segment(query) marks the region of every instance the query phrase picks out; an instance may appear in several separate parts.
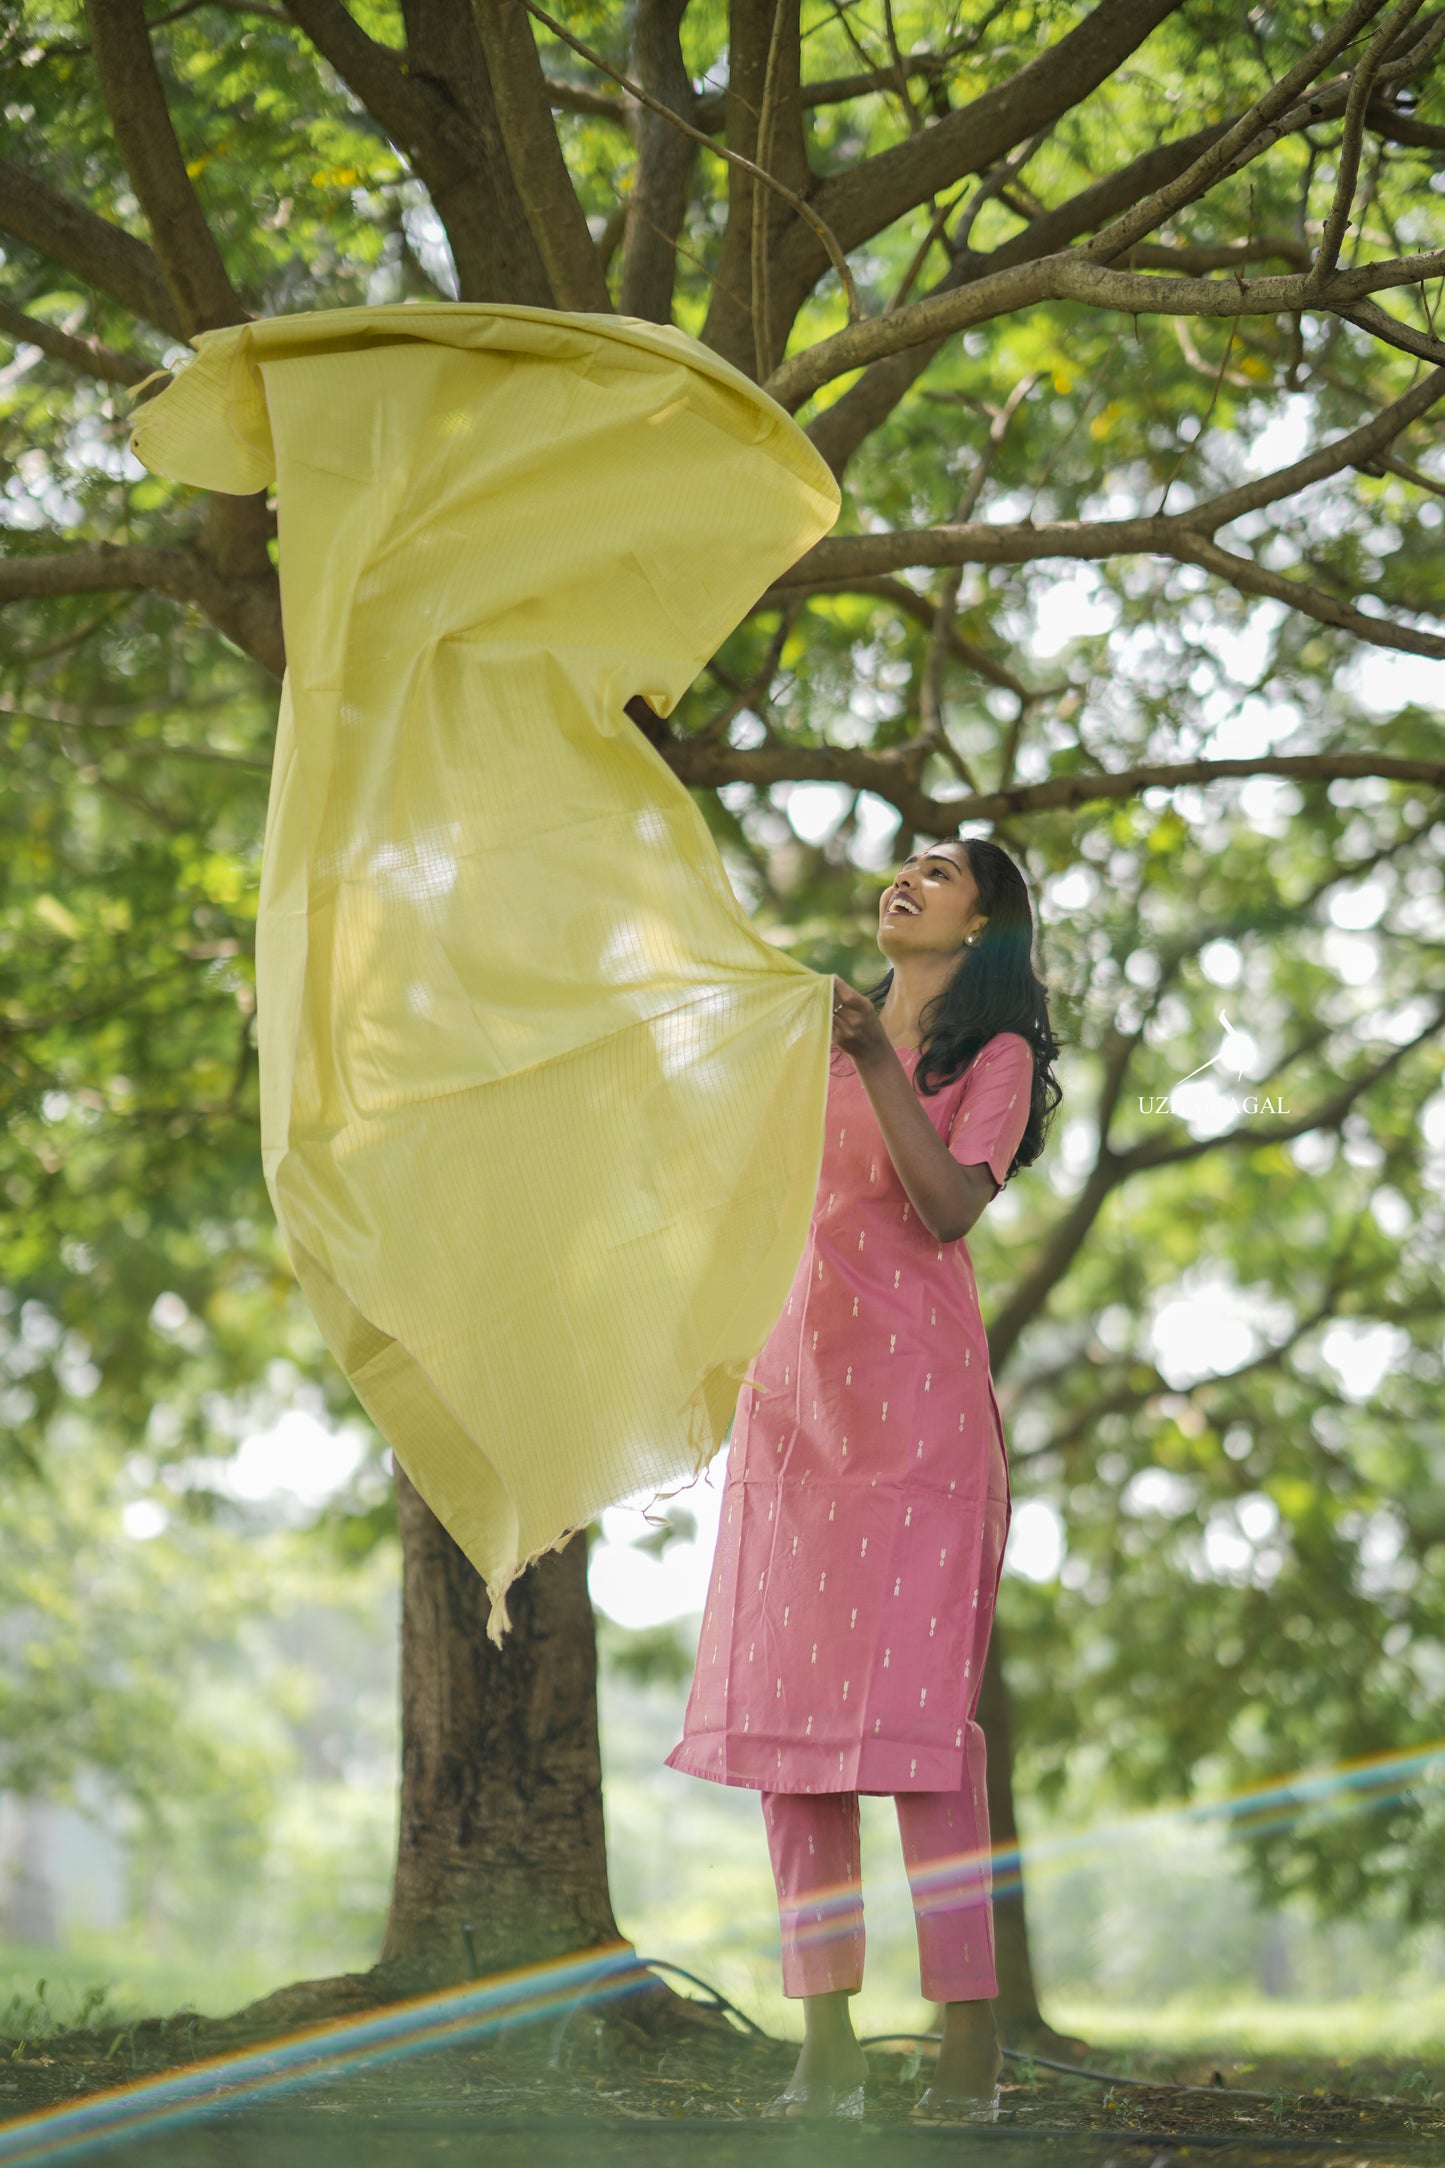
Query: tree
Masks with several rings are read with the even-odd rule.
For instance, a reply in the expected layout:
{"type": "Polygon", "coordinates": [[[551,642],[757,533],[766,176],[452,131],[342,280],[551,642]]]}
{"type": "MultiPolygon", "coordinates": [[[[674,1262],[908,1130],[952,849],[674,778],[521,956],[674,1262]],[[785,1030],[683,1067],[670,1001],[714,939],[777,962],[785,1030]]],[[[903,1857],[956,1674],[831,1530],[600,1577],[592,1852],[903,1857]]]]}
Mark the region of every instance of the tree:
{"type": "MultiPolygon", "coordinates": [[[[1320,908],[1332,881],[1317,853],[1352,782],[1383,788],[1405,852],[1445,771],[1438,734],[1417,715],[1384,732],[1332,675],[1360,651],[1445,659],[1432,537],[1445,487],[1425,465],[1445,371],[1426,288],[1445,268],[1433,192],[1445,130],[1425,118],[1445,23],[1414,0],[1359,0],[1320,27],[1300,4],[1244,20],[1207,0],[1100,0],[1097,6],[839,7],[816,0],[653,0],[555,15],[519,0],[199,4],[146,17],[139,0],[25,0],[1,47],[13,140],[0,174],[12,474],[0,599],[10,605],[12,743],[38,779],[13,898],[66,1000],[46,1000],[13,946],[4,1051],[27,1156],[11,1178],[27,1196],[70,1189],[45,1133],[47,1092],[91,1110],[100,1156],[126,1162],[163,1220],[179,1161],[249,1199],[250,1038],[244,881],[256,848],[267,685],[283,665],[270,510],[260,499],[197,502],[126,463],[120,401],[197,331],[256,314],[414,293],[634,314],[691,328],[798,414],[846,487],[845,518],[758,606],[672,720],[642,720],[787,938],[804,892],[842,931],[796,938],[820,969],[857,961],[858,866],[761,846],[766,798],[804,782],[846,793],[835,854],[877,804],[917,841],[985,822],[1047,882],[1101,839],[1130,862],[1139,926],[1098,925],[1099,952],[1076,955],[1081,1072],[1095,1079],[1094,1158],[1039,1204],[991,1335],[1001,1377],[1021,1344],[1083,1336],[1095,1254],[1127,1195],[1169,1196],[1168,1175],[1345,1125],[1368,1095],[1420,1094],[1439,1009],[1288,1121],[1218,1139],[1118,1136],[1149,1033],[1195,1045],[1207,998],[1176,925],[1149,1005],[1103,968],[1163,940],[1168,916],[1210,891],[1209,830],[1239,779],[1273,777],[1296,792],[1311,889],[1265,856],[1258,883],[1284,913],[1320,908]],[[1063,562],[1089,566],[1136,642],[1131,697],[1030,659],[1063,562]],[[1254,683],[1293,703],[1287,750],[1262,728],[1213,746],[1233,679],[1213,627],[1259,648],[1254,683]],[[109,893],[120,826],[146,889],[122,914],[109,893]],[[86,906],[39,885],[62,862],[86,906]],[[1298,420],[1303,442],[1259,456],[1298,420]]],[[[475,1580],[399,1480],[405,1587],[403,1851],[382,1967],[331,2000],[464,1974],[463,1919],[484,1971],[610,1940],[582,1545],[529,1575],[506,1650],[486,1644],[475,1580]]],[[[1158,1379],[1076,1352],[1071,1373],[1030,1372],[1037,1394],[1078,1394],[1075,1436],[1158,1397],[1158,1379]]],[[[149,1352],[131,1306],[98,1366],[133,1421],[149,1352]]],[[[1021,1914],[1004,1907],[1007,2021],[1038,2031],[1021,1914]]],[[[273,1245],[248,1221],[251,1286],[285,1303],[273,1245]]],[[[59,1252],[31,1261],[61,1310],[77,1301],[59,1252]]],[[[1007,1758],[995,1755],[996,1821],[1011,1826],[1007,1758]]],[[[1328,1061],[1327,1034],[1268,1052],[1328,1061]]],[[[192,1273],[215,1294],[228,1275],[199,1256],[192,1273]]],[[[1069,1442],[1038,1446],[1041,1470],[1065,1464],[1069,1442]]],[[[1276,987],[1271,1033],[1297,1014],[1276,987]]]]}

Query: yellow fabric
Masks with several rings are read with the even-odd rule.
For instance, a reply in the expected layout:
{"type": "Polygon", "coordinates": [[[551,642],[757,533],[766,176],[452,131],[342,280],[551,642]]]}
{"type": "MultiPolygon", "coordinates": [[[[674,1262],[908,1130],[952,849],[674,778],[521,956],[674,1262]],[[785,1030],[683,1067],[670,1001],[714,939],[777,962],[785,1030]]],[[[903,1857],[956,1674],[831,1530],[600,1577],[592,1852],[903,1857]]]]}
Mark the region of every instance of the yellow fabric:
{"type": "Polygon", "coordinates": [[[622,709],[639,692],[664,715],[765,586],[834,522],[834,481],[792,420],[743,377],[680,333],[631,321],[507,307],[398,305],[267,320],[199,337],[197,357],[139,415],[131,442],[150,469],[206,488],[245,494],[276,482],[287,653],[257,928],[263,1158],[269,1189],[296,1270],[331,1348],[412,1481],[487,1582],[494,1641],[508,1626],[504,1593],[522,1567],[622,1497],[693,1475],[719,1446],[742,1379],[777,1317],[802,1252],[820,1168],[831,1018],[830,984],[768,944],[736,901],[699,809],[622,709]]]}

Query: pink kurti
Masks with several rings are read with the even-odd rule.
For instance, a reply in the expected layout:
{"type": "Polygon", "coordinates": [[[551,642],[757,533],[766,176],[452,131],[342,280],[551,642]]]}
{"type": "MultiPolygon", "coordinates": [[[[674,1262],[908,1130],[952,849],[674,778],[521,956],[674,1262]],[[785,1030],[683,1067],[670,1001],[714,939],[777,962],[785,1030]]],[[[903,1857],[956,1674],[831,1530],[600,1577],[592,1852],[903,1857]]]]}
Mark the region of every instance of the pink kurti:
{"type": "MultiPolygon", "coordinates": [[[[821,1177],[807,1243],[785,1308],[739,1393],[714,1562],[682,1738],[667,1762],[698,1777],[777,1792],[957,1791],[964,1779],[964,1732],[978,1684],[965,1649],[976,1641],[971,1613],[996,1599],[998,1571],[982,1572],[988,1472],[1005,1446],[971,1261],[965,1241],[939,1243],[921,1223],[897,1175],[855,1063],[838,1048],[832,1054],[821,1177]]],[[[1002,1184],[1028,1121],[1034,1063],[1025,1038],[1004,1032],[987,1041],[959,1080],[918,1100],[960,1164],[984,1164],[1002,1184]]],[[[911,1079],[918,1052],[898,1050],[911,1079]]]]}

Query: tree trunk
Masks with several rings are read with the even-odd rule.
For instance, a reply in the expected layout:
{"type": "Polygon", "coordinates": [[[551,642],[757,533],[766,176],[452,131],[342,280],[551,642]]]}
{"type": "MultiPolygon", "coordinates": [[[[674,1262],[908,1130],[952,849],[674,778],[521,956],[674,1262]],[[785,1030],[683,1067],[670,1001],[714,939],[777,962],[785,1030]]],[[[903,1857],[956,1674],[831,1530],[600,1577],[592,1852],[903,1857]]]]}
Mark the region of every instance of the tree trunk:
{"type": "Polygon", "coordinates": [[[1002,1860],[995,1878],[994,1905],[998,1991],[995,2014],[1001,2038],[1006,2045],[1037,2045],[1049,2030],[1040,2011],[1031,1963],[1012,1782],[1011,1711],[1003,1664],[1003,1636],[996,1618],[991,1633],[977,1716],[986,1737],[987,1798],[991,1845],[996,1860],[1002,1860]]]}
{"type": "Polygon", "coordinates": [[[396,1464],[395,1479],[403,1557],[401,1809],[397,1868],[380,1967],[389,1982],[407,1990],[441,1986],[620,1941],[610,1902],[602,1811],[594,1623],[587,1586],[587,1545],[582,1535],[530,1568],[508,1595],[513,1626],[500,1651],[486,1637],[487,1600],[481,1579],[396,1464]]]}

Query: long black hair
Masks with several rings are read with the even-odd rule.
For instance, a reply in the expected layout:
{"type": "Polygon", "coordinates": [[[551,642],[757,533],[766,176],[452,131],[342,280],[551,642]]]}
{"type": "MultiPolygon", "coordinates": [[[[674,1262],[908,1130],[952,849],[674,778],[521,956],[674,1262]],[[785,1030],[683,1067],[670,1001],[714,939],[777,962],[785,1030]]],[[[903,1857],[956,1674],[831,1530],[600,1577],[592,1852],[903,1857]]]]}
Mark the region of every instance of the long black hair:
{"type": "MultiPolygon", "coordinates": [[[[1039,1158],[1063,1091],[1051,1067],[1063,1043],[1054,1033],[1048,1013],[1048,991],[1033,965],[1034,920],[1025,875],[1000,845],[988,839],[948,838],[961,848],[988,920],[975,944],[961,946],[958,963],[942,991],[926,1003],[920,1017],[920,1053],[914,1072],[914,1085],[923,1095],[932,1095],[961,1076],[982,1046],[1000,1031],[1024,1036],[1033,1054],[1034,1071],[1029,1120],[1007,1175],[1039,1158]]],[[[891,966],[881,981],[865,992],[880,1009],[894,978],[891,966]]]]}

